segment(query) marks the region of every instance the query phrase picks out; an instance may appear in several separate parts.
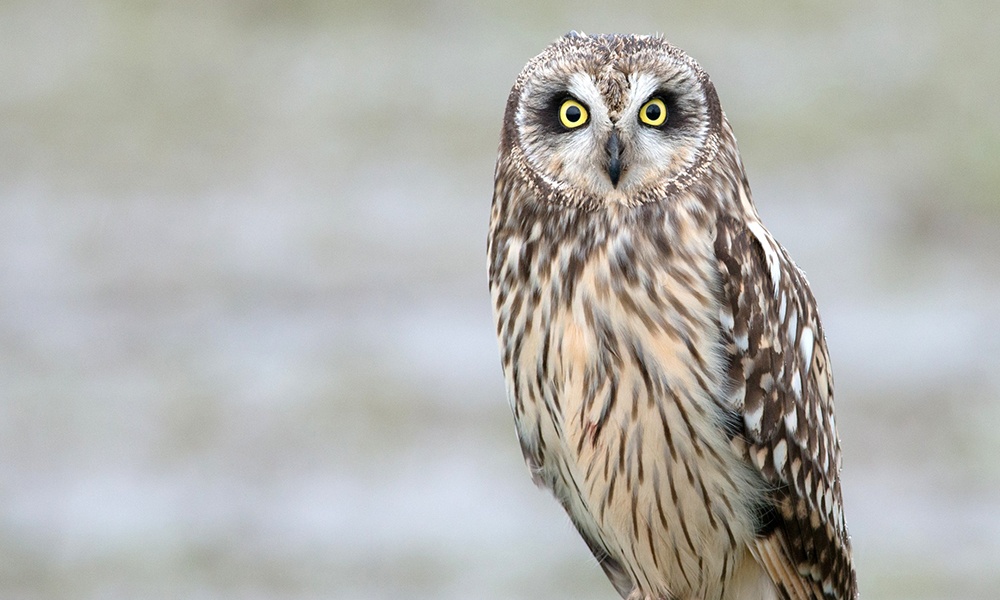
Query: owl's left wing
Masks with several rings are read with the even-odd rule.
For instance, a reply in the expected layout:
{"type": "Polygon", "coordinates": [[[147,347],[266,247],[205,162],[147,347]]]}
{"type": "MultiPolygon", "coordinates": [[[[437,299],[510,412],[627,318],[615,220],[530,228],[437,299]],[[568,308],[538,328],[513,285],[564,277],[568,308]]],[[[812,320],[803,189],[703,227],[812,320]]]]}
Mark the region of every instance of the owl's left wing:
{"type": "Polygon", "coordinates": [[[843,516],[840,481],[840,450],[833,412],[833,387],[826,345],[813,297],[803,274],[758,221],[746,222],[725,215],[718,221],[715,248],[723,284],[720,320],[729,361],[729,379],[734,388],[733,401],[743,420],[744,455],[771,486],[752,553],[787,599],[821,599],[847,600],[857,598],[856,578],[852,563],[850,544],[843,516]]]}

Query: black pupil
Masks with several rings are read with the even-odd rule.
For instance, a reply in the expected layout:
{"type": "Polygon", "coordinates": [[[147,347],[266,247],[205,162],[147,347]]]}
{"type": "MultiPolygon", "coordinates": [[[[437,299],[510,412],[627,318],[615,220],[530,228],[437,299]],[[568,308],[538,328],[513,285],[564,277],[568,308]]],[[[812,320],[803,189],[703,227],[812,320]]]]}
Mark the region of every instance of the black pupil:
{"type": "Polygon", "coordinates": [[[655,104],[650,104],[646,109],[646,114],[647,118],[651,121],[656,121],[660,117],[661,111],[660,107],[655,104]]]}
{"type": "Polygon", "coordinates": [[[574,123],[580,120],[582,114],[578,106],[569,106],[566,110],[566,117],[569,122],[574,123]]]}

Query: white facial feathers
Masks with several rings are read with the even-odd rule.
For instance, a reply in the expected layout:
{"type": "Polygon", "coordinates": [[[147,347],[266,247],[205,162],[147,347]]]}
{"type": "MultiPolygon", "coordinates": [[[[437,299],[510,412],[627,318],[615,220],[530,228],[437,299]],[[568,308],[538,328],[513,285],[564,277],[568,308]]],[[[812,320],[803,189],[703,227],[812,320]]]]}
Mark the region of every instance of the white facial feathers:
{"type": "Polygon", "coordinates": [[[522,82],[515,117],[517,140],[532,171],[549,187],[591,198],[601,204],[633,204],[645,192],[674,180],[691,168],[704,148],[710,130],[701,81],[685,70],[689,66],[664,56],[662,61],[643,66],[576,60],[566,63],[554,61],[538,65],[533,76],[522,82]],[[587,109],[586,123],[569,128],[559,120],[559,106],[567,99],[576,100],[587,109]],[[654,125],[640,118],[645,106],[653,98],[661,100],[667,119],[654,125]],[[617,135],[621,170],[613,174],[608,171],[612,159],[608,142],[617,135]]]}

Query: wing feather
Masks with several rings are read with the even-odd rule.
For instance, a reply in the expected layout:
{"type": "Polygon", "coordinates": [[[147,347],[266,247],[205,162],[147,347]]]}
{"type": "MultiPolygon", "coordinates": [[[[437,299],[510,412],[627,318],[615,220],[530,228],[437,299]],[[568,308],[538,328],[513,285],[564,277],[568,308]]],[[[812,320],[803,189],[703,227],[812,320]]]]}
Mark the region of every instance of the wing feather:
{"type": "Polygon", "coordinates": [[[729,378],[733,385],[732,403],[743,418],[745,456],[771,487],[768,499],[778,521],[762,528],[750,551],[787,598],[852,600],[857,597],[856,577],[852,563],[850,542],[844,522],[840,483],[840,448],[833,416],[833,387],[826,345],[814,300],[805,278],[783,249],[757,221],[748,226],[745,221],[725,215],[717,223],[716,252],[722,277],[722,312],[720,319],[729,360],[729,378]]]}

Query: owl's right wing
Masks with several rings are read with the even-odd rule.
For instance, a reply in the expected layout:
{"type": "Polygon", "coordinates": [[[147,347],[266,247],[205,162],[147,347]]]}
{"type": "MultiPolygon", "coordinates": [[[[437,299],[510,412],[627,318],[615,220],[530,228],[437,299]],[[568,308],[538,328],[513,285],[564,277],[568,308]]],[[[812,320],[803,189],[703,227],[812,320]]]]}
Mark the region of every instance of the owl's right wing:
{"type": "Polygon", "coordinates": [[[803,274],[758,221],[748,222],[724,215],[718,222],[715,248],[723,284],[720,320],[729,361],[729,375],[736,410],[742,415],[742,438],[737,438],[747,461],[759,471],[769,487],[765,505],[761,507],[757,540],[749,548],[785,598],[797,600],[825,599],[845,600],[857,598],[856,576],[852,564],[850,543],[843,517],[840,481],[840,450],[833,413],[833,387],[826,345],[813,297],[803,274]]]}

